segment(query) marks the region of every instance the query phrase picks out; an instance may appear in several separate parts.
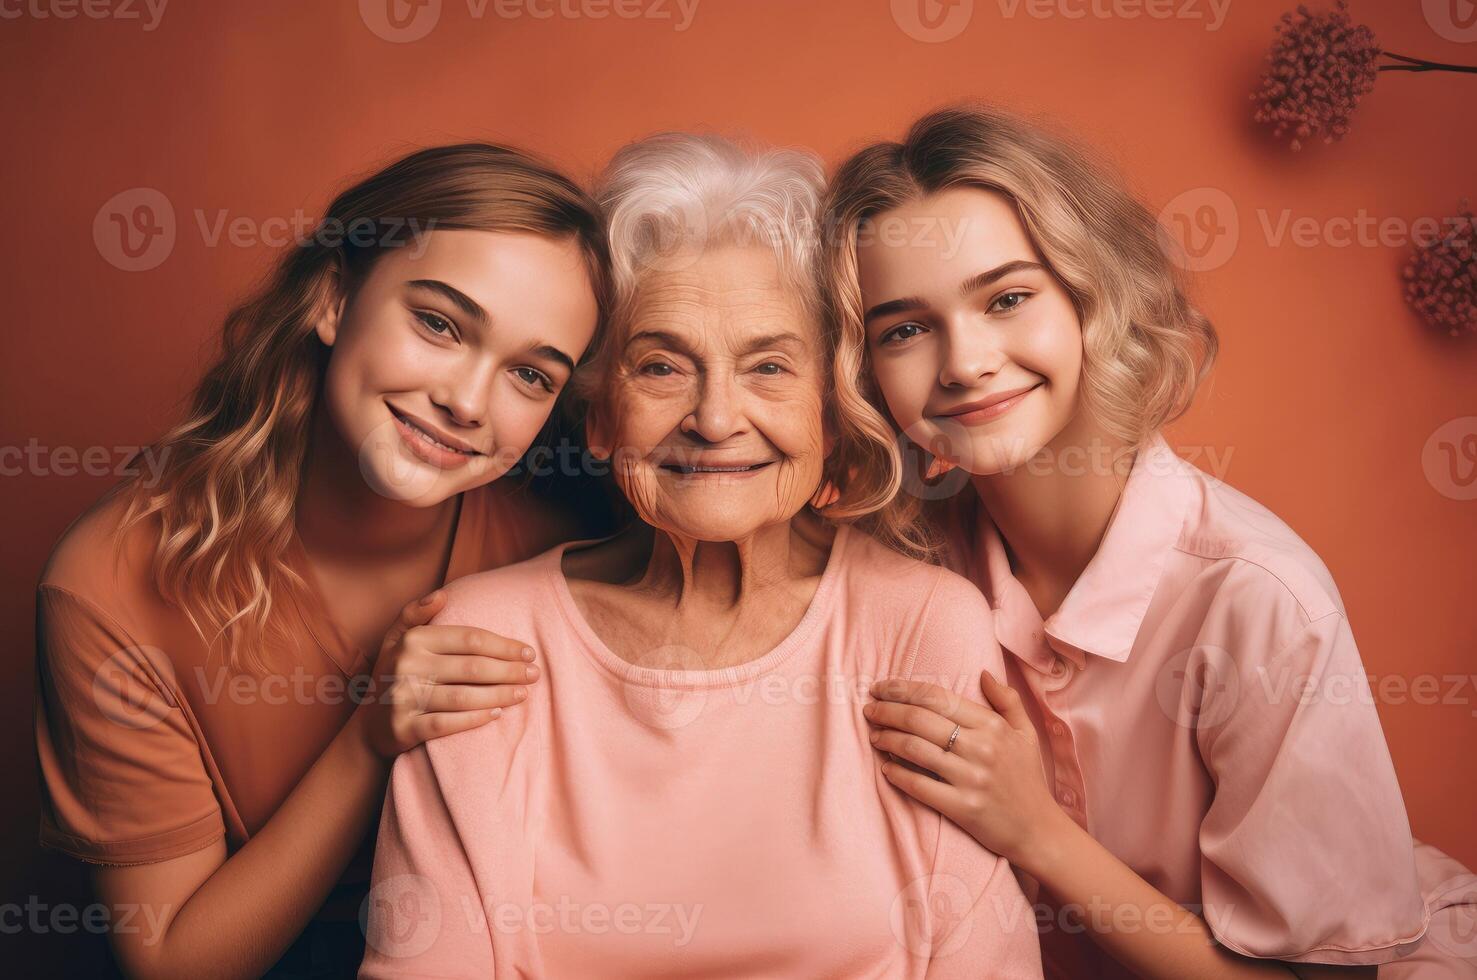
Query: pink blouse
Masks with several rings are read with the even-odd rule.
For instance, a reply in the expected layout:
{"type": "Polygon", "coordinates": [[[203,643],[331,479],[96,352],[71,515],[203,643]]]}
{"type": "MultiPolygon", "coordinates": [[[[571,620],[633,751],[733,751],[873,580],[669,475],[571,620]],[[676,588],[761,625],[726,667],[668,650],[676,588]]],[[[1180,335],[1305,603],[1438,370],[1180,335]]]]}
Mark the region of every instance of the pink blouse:
{"type": "Polygon", "coordinates": [[[553,977],[1040,978],[1039,950],[1031,912],[1009,865],[936,813],[887,783],[862,710],[871,681],[894,674],[926,678],[979,701],[979,671],[1003,672],[1000,651],[991,641],[990,611],[974,586],[946,570],[901,558],[863,534],[841,527],[813,600],[793,632],[769,653],[742,665],[706,671],[637,667],[613,653],[585,622],[561,570],[562,545],[531,561],[456,581],[439,622],[480,626],[534,644],[543,670],[526,703],[479,729],[438,738],[400,756],[393,768],[379,835],[361,977],[553,977]]]}
{"type": "MultiPolygon", "coordinates": [[[[1041,737],[1049,781],[1063,809],[1098,841],[1173,900],[1201,914],[1221,944],[1245,956],[1334,964],[1376,964],[1398,958],[1420,940],[1427,924],[1402,797],[1343,604],[1324,563],[1290,528],[1258,503],[1181,460],[1158,435],[1139,453],[1100,548],[1058,610],[1043,621],[1025,588],[1013,577],[1001,537],[981,507],[975,507],[956,568],[981,586],[995,612],[994,635],[1007,652],[1007,680],[1023,695],[1041,737]]],[[[1047,974],[1076,977],[1127,975],[1054,905],[1040,926],[1047,974]]]]}

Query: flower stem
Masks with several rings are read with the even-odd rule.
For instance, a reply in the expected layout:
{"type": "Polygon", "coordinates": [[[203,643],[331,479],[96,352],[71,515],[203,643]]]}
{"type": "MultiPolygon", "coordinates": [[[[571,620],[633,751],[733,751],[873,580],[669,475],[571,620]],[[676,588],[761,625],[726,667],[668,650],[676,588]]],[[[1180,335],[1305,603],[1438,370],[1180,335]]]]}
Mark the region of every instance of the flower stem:
{"type": "Polygon", "coordinates": [[[1407,63],[1399,65],[1383,65],[1379,67],[1378,71],[1408,71],[1415,72],[1438,71],[1447,71],[1465,73],[1477,73],[1477,66],[1448,64],[1410,57],[1383,50],[1381,55],[1407,63]]]}

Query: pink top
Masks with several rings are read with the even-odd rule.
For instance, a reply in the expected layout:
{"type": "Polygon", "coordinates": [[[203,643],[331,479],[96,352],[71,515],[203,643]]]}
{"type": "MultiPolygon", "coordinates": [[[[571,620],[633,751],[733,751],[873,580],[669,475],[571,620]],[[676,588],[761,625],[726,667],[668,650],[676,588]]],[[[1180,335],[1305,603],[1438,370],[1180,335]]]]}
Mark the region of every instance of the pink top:
{"type": "MultiPolygon", "coordinates": [[[[1023,586],[1013,577],[1000,534],[978,505],[960,536],[975,545],[956,562],[989,596],[1010,684],[1023,694],[1041,736],[1047,774],[1061,806],[1102,844],[1170,898],[1201,913],[1224,946],[1248,956],[1323,963],[1374,964],[1398,958],[1422,937],[1426,920],[1402,797],[1342,601],[1324,564],[1290,528],[1253,500],[1181,460],[1158,435],[1139,453],[1100,548],[1058,610],[1044,621],[1023,586]]],[[[1122,972],[1082,934],[1056,928],[1056,916],[1042,925],[1043,956],[1050,976],[1122,976],[1122,972]]]]}
{"type": "Polygon", "coordinates": [[[562,545],[529,562],[454,582],[440,622],[477,625],[533,643],[544,672],[527,702],[477,730],[437,738],[402,755],[394,765],[377,847],[362,977],[760,976],[818,978],[1041,977],[1033,918],[1010,867],[951,823],[886,783],[862,713],[871,680],[894,675],[926,676],[979,701],[978,672],[1004,667],[991,635],[990,610],[972,585],[950,572],[902,558],[864,535],[841,527],[812,603],[793,632],[772,651],[746,664],[701,672],[637,667],[613,654],[583,619],[561,570],[562,545]]]}

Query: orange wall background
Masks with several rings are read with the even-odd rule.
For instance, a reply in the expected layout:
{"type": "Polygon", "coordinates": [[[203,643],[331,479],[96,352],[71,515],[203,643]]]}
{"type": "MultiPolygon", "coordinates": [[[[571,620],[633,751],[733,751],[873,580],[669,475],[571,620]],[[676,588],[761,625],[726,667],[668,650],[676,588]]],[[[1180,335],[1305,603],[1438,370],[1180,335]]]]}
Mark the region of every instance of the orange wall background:
{"type": "MultiPolygon", "coordinates": [[[[300,212],[313,218],[344,181],[414,147],[474,137],[537,148],[585,178],[621,143],[661,128],[706,128],[815,149],[831,163],[869,139],[895,136],[921,111],[958,98],[984,98],[1050,117],[1102,150],[1156,209],[1174,202],[1193,217],[1207,201],[1225,234],[1196,291],[1224,340],[1215,379],[1169,441],[1272,508],[1320,552],[1338,580],[1370,674],[1415,831],[1475,867],[1477,704],[1477,503],[1428,462],[1435,443],[1477,433],[1477,345],[1430,333],[1403,305],[1399,274],[1410,248],[1376,226],[1453,215],[1462,196],[1477,198],[1477,76],[1384,73],[1343,143],[1290,153],[1251,123],[1249,99],[1286,0],[959,0],[945,41],[920,38],[917,0],[696,0],[569,0],[432,0],[409,26],[419,40],[388,40],[387,0],[281,0],[168,4],[157,21],[142,0],[92,0],[92,17],[74,0],[0,0],[0,101],[5,333],[0,369],[0,446],[40,446],[44,463],[0,478],[6,562],[0,572],[0,614],[4,635],[4,902],[86,903],[81,875],[66,861],[38,853],[31,729],[34,581],[57,535],[114,477],[66,475],[63,447],[103,447],[109,458],[160,433],[190,388],[224,312],[268,266],[273,250],[260,242],[300,212]],[[163,194],[174,211],[175,242],[155,268],[135,272],[93,229],[116,195],[139,187],[163,194]]],[[[1353,9],[1389,50],[1450,62],[1477,63],[1477,32],[1451,20],[1455,0],[1357,1],[1353,9]]],[[[97,937],[21,935],[39,973],[95,963],[97,937]]]]}

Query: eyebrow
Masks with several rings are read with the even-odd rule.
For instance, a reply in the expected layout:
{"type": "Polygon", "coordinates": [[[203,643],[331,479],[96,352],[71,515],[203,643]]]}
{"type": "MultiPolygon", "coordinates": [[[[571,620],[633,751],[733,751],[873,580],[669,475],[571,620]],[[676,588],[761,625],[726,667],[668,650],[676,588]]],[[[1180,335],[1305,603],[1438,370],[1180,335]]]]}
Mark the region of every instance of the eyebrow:
{"type": "MultiPolygon", "coordinates": [[[[693,348],[686,340],[668,331],[657,329],[648,329],[635,332],[627,341],[628,347],[640,341],[650,341],[660,345],[670,347],[688,354],[694,353],[693,348]]],[[[798,335],[788,332],[780,332],[760,336],[745,344],[742,354],[766,348],[782,347],[793,349],[804,349],[805,343],[798,335]]]]}
{"type": "MultiPolygon", "coordinates": [[[[960,296],[967,296],[991,285],[1000,279],[1019,272],[1032,271],[1046,271],[1042,264],[1026,260],[1014,260],[970,277],[961,283],[959,290],[960,296]]],[[[901,298],[880,303],[867,310],[863,319],[864,325],[882,316],[922,309],[927,305],[922,298],[914,296],[901,298]]]]}
{"type": "MultiPolygon", "coordinates": [[[[436,293],[449,301],[469,317],[483,325],[490,323],[491,317],[485,309],[464,293],[449,284],[439,280],[429,279],[408,280],[407,285],[436,293]]],[[[530,349],[529,354],[563,365],[571,375],[576,368],[573,358],[553,345],[546,343],[538,343],[530,349]]]]}
{"type": "Polygon", "coordinates": [[[430,279],[409,280],[406,285],[435,293],[452,303],[467,316],[481,324],[487,324],[491,318],[484,308],[464,293],[447,283],[440,280],[430,279]]]}

